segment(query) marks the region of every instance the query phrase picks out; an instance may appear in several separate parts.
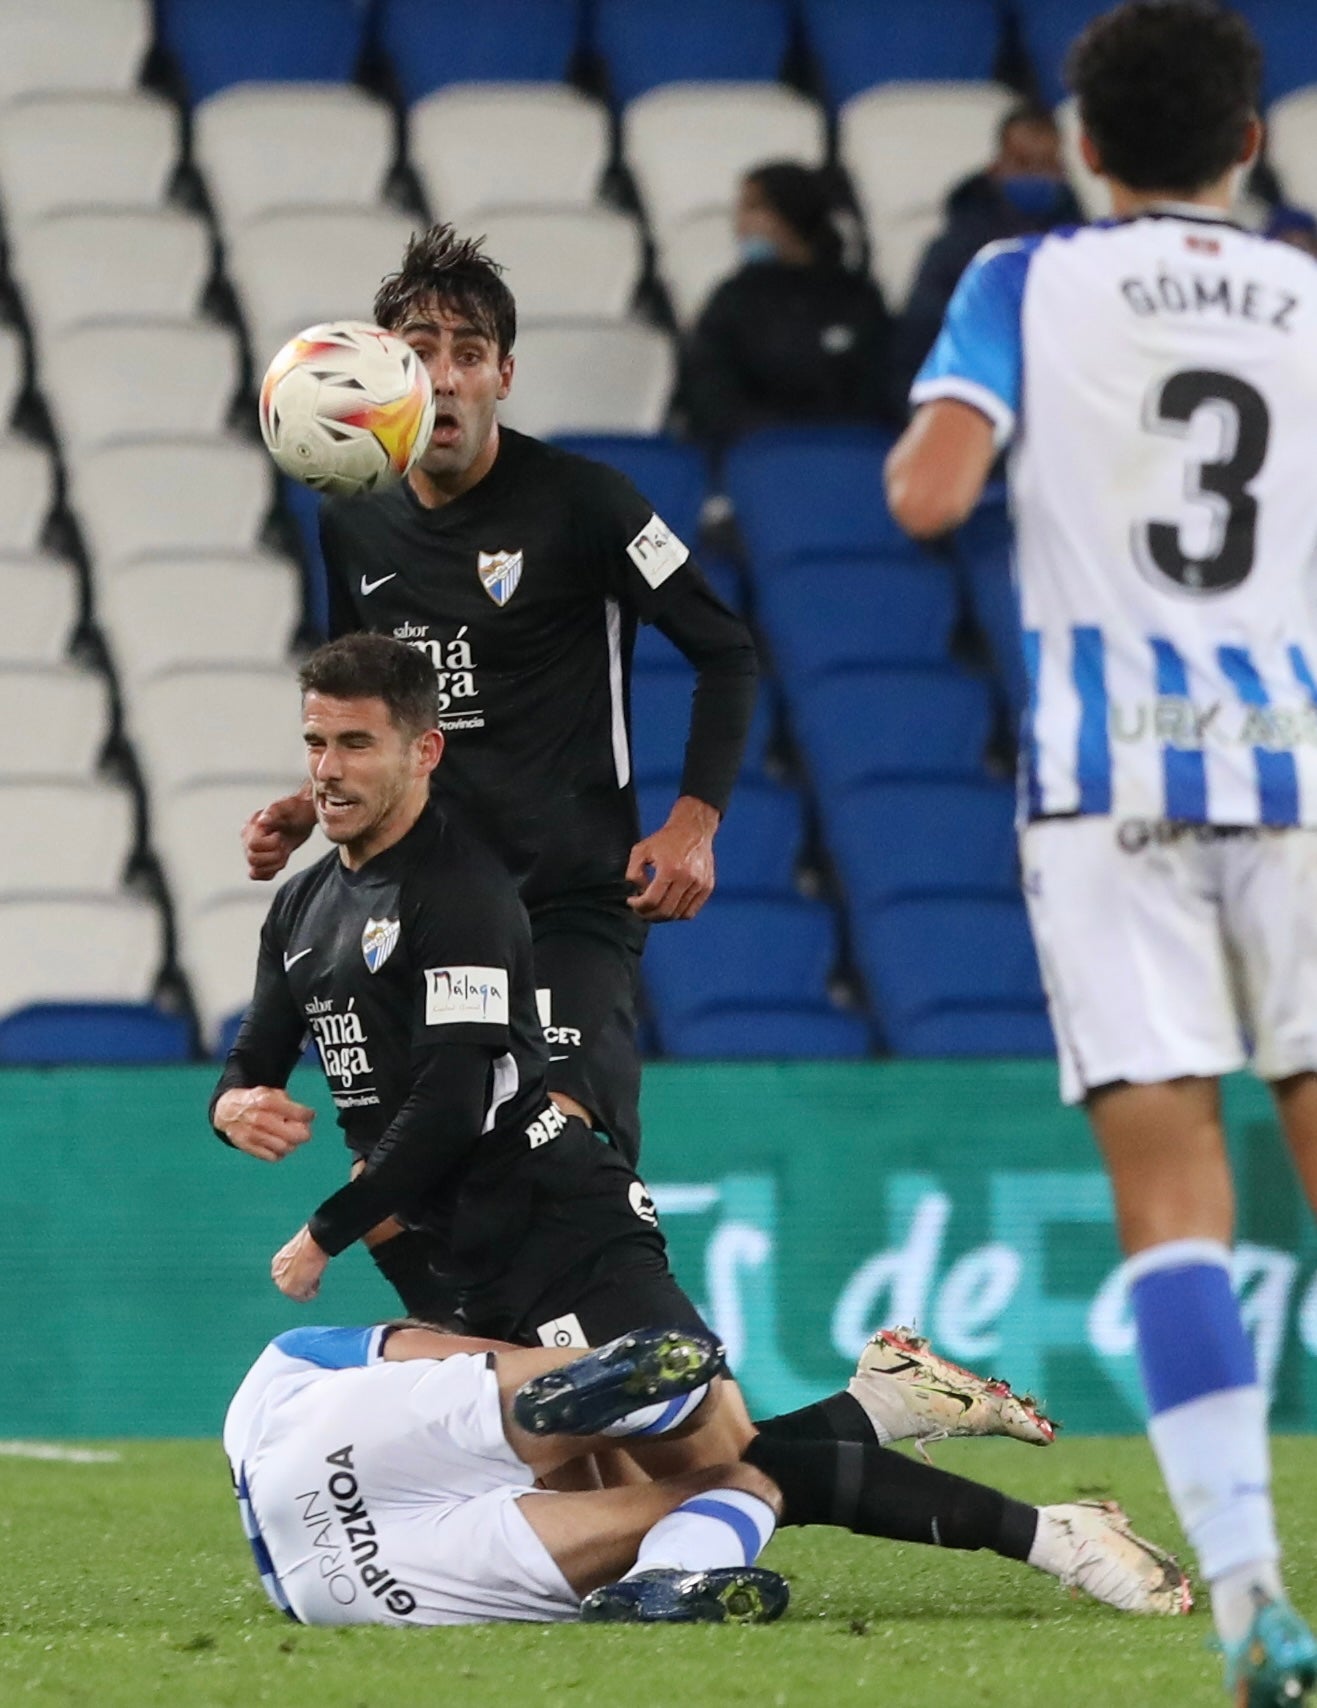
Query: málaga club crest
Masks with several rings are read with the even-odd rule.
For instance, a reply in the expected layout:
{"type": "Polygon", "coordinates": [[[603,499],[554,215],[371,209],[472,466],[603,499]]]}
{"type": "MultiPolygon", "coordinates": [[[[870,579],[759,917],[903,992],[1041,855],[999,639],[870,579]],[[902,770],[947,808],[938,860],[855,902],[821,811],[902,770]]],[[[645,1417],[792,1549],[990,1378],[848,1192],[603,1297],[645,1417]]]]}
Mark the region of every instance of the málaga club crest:
{"type": "Polygon", "coordinates": [[[400,933],[400,922],[396,920],[368,918],[362,934],[361,947],[368,970],[371,974],[375,974],[390,956],[398,941],[400,933]]]}
{"type": "Polygon", "coordinates": [[[491,553],[477,552],[477,566],[480,582],[487,595],[500,607],[506,604],[518,586],[523,572],[523,551],[513,552],[502,551],[491,553]]]}

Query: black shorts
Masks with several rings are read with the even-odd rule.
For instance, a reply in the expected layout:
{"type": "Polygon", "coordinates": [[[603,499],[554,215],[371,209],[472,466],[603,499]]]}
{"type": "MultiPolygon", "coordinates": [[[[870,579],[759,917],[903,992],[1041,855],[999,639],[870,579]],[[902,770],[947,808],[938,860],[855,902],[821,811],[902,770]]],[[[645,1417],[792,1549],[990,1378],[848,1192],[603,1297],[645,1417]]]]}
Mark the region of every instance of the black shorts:
{"type": "Polygon", "coordinates": [[[631,1166],[637,1166],[640,1147],[639,1099],[641,1068],[637,1038],[640,956],[645,934],[643,925],[620,904],[539,907],[531,912],[536,982],[550,1057],[548,1089],[569,1096],[591,1113],[594,1123],[631,1166]]]}

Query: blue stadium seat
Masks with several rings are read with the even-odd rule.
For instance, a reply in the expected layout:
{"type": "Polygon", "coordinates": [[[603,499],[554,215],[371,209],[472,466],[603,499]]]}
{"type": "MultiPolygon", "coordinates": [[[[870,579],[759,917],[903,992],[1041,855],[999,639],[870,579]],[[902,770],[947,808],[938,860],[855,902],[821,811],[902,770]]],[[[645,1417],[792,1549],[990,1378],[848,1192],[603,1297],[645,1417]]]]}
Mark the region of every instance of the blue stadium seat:
{"type": "Polygon", "coordinates": [[[6,1016],[0,1023],[0,1062],[8,1065],[75,1063],[159,1063],[187,1061],[191,1054],[191,1026],[185,1017],[165,1013],[152,1005],[119,1003],[49,1003],[32,1005],[6,1016]]]}
{"type": "Polygon", "coordinates": [[[1018,862],[1014,816],[1014,791],[1010,783],[985,778],[980,781],[946,782],[927,779],[877,780],[826,798],[824,814],[827,839],[854,917],[894,897],[994,890],[1018,892],[1018,862]]]}
{"type": "MultiPolygon", "coordinates": [[[[638,784],[670,779],[680,774],[689,726],[695,675],[688,665],[682,669],[636,670],[632,678],[632,769],[638,784]]],[[[741,771],[743,777],[762,776],[773,732],[774,706],[771,692],[761,683],[741,771]]]]}
{"type": "Polygon", "coordinates": [[[950,666],[837,671],[797,684],[788,675],[784,680],[793,726],[823,797],[875,776],[936,776],[948,778],[980,778],[984,775],[982,760],[991,721],[990,697],[982,682],[950,666]]]}
{"type": "MultiPolygon", "coordinates": [[[[750,778],[737,783],[715,842],[718,895],[794,895],[794,876],[801,854],[805,830],[804,801],[799,791],[782,784],[750,778]]],[[[649,784],[637,792],[642,831],[649,834],[664,822],[678,792],[677,777],[649,784]]]]}
{"type": "Polygon", "coordinates": [[[828,98],[835,107],[862,90],[890,81],[983,80],[992,78],[999,46],[1002,18],[996,0],[868,0],[802,0],[807,37],[820,66],[828,98]]]}
{"type": "Polygon", "coordinates": [[[321,499],[319,494],[291,478],[285,478],[279,483],[283,499],[294,525],[303,563],[303,587],[306,615],[316,634],[323,638],[328,634],[328,592],[327,575],[319,538],[319,512],[321,499]]]}
{"type": "Polygon", "coordinates": [[[663,1035],[668,1053],[675,1057],[706,1060],[806,1058],[829,1059],[864,1057],[872,1052],[872,1041],[867,1023],[860,1016],[825,1007],[746,1007],[711,1012],[664,1026],[663,1035]]]}
{"type": "Polygon", "coordinates": [[[833,427],[766,429],[742,439],[727,456],[723,477],[757,580],[796,555],[875,552],[911,553],[912,547],[888,511],[882,487],[882,466],[893,439],[881,430],[839,426],[833,427]]]}
{"type": "MultiPolygon", "coordinates": [[[[1013,897],[907,899],[881,906],[854,921],[855,952],[890,1046],[897,1053],[946,1053],[956,1030],[953,1016],[996,1012],[1004,1016],[1035,1017],[1044,1014],[1044,999],[1023,901],[1013,897]],[[948,1017],[939,1029],[928,1024],[932,1016],[948,1017]],[[930,1036],[937,1039],[936,1049],[926,1047],[930,1036]]],[[[987,1022],[966,1020],[962,1036],[986,1036],[987,1022]]]]}
{"type": "Polygon", "coordinates": [[[788,0],[637,0],[595,0],[593,42],[607,66],[613,98],[620,107],[653,87],[676,81],[776,80],[781,71],[791,33],[788,0]]]}
{"type": "Polygon", "coordinates": [[[1003,486],[993,486],[988,495],[953,538],[953,550],[969,604],[987,643],[1014,725],[1018,726],[1028,701],[1028,685],[1022,648],[1019,600],[1012,571],[1013,531],[1003,486]]]}
{"type": "Polygon", "coordinates": [[[365,11],[353,0],[226,0],[159,0],[159,39],[177,61],[190,103],[194,105],[229,85],[250,80],[347,82],[354,76],[365,36],[365,11]]]}
{"type": "Polygon", "coordinates": [[[699,537],[701,511],[709,493],[709,470],[704,454],[692,446],[682,444],[665,435],[574,435],[560,437],[554,442],[565,449],[611,467],[626,475],[674,533],[693,549],[699,537]]]}
{"type": "Polygon", "coordinates": [[[780,672],[797,683],[834,667],[945,662],[957,610],[957,594],[952,570],[929,555],[920,561],[905,557],[799,558],[759,584],[757,613],[780,672]]]}
{"type": "Polygon", "coordinates": [[[937,1011],[907,1022],[901,1055],[916,1058],[1047,1056],[1055,1054],[1055,1041],[1045,1005],[985,1007],[968,1006],[937,1011]]]}
{"type": "Polygon", "coordinates": [[[478,0],[477,5],[458,0],[383,0],[374,35],[391,62],[405,103],[409,106],[438,87],[461,82],[498,81],[560,82],[566,79],[579,40],[580,0],[478,0]]]}
{"type": "Polygon", "coordinates": [[[1264,54],[1263,97],[1264,106],[1297,89],[1317,82],[1317,21],[1305,0],[1236,0],[1236,6],[1250,22],[1262,46],[1264,54]]]}
{"type": "Polygon", "coordinates": [[[1016,12],[1022,41],[1034,69],[1043,99],[1051,107],[1064,99],[1068,93],[1063,76],[1067,53],[1074,40],[1090,20],[1110,8],[1106,0],[1016,0],[1016,12]]]}

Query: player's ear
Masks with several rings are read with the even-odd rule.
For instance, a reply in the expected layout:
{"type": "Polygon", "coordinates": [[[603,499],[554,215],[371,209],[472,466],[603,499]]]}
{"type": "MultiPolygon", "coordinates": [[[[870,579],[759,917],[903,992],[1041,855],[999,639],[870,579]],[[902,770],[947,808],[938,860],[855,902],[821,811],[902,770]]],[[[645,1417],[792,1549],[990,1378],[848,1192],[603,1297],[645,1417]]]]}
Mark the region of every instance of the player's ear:
{"type": "Polygon", "coordinates": [[[1079,149],[1082,160],[1090,172],[1100,175],[1104,175],[1104,168],[1095,143],[1087,131],[1081,129],[1079,136],[1079,149]]]}
{"type": "Polygon", "coordinates": [[[419,774],[428,775],[437,767],[441,760],[445,745],[443,733],[436,728],[427,731],[417,738],[417,757],[419,774]]]}
{"type": "Polygon", "coordinates": [[[510,353],[500,360],[500,384],[496,399],[503,400],[508,396],[511,386],[514,372],[515,362],[514,356],[510,353]]]}
{"type": "Polygon", "coordinates": [[[1239,156],[1238,165],[1249,166],[1259,157],[1265,136],[1264,125],[1258,116],[1254,115],[1249,121],[1245,134],[1244,142],[1239,156]]]}

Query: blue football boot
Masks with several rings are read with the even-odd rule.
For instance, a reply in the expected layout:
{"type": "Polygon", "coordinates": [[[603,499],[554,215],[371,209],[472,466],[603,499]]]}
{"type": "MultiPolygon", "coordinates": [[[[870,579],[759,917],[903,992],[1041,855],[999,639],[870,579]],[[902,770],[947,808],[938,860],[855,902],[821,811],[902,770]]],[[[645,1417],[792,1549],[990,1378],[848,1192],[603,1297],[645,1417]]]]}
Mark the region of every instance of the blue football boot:
{"type": "Polygon", "coordinates": [[[1226,1646],[1226,1686],[1235,1696],[1237,1708],[1293,1708],[1306,1701],[1317,1682],[1317,1639],[1304,1620],[1285,1599],[1260,1599],[1249,1631],[1239,1644],[1226,1646]]]}
{"type": "Polygon", "coordinates": [[[582,1622],[767,1624],[779,1618],[789,1603],[789,1585],[778,1573],[754,1566],[714,1568],[693,1572],[665,1568],[649,1570],[592,1591],[582,1601],[579,1615],[582,1622]]]}
{"type": "Polygon", "coordinates": [[[597,1433],[645,1405],[683,1397],[725,1369],[725,1349],[713,1336],[698,1330],[637,1329],[569,1363],[524,1383],[514,1396],[513,1413],[518,1425],[535,1436],[556,1433],[586,1435],[597,1433]]]}

